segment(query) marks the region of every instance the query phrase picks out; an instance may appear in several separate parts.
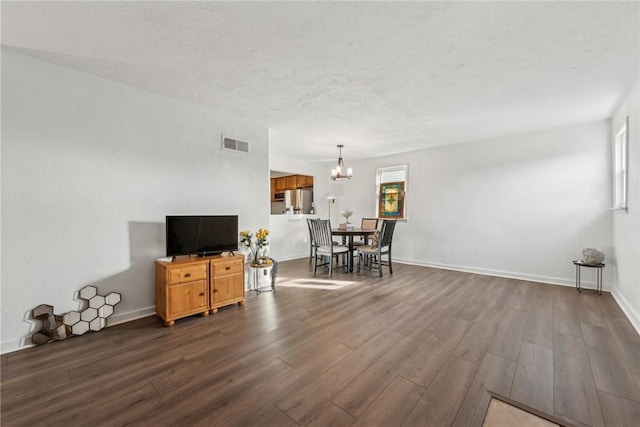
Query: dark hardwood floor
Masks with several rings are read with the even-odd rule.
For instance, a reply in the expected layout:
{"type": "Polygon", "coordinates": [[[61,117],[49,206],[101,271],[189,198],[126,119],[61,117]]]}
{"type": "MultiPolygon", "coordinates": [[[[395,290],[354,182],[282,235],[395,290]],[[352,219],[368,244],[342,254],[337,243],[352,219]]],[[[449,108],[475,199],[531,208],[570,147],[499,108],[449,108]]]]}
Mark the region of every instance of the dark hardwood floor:
{"type": "Polygon", "coordinates": [[[323,274],[313,277],[306,259],[281,262],[276,294],[248,292],[246,305],[226,307],[214,315],[179,320],[170,329],[154,316],[86,335],[1,356],[1,420],[3,426],[74,425],[233,426],[481,426],[490,398],[487,389],[575,425],[640,426],[640,338],[609,293],[578,292],[572,288],[414,266],[394,264],[394,274],[382,277],[335,272],[332,281],[323,274]]]}

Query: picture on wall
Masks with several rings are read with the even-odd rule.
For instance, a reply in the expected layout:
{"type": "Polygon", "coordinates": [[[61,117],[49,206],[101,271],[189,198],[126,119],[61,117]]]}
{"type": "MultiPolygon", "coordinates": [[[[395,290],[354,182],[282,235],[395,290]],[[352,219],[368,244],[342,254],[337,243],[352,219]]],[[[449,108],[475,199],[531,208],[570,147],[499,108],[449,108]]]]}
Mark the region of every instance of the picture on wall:
{"type": "Polygon", "coordinates": [[[380,184],[379,199],[379,217],[382,218],[399,219],[404,218],[404,205],[405,201],[404,186],[405,182],[394,182],[390,183],[386,183],[380,184]]]}

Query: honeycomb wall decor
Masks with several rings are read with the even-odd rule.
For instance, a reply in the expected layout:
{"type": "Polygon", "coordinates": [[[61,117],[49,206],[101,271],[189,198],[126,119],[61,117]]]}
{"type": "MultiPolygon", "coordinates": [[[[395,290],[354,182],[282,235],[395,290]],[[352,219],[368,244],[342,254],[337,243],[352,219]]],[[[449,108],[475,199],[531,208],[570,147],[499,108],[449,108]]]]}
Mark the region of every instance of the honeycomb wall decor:
{"type": "Polygon", "coordinates": [[[53,306],[46,304],[41,304],[32,310],[32,317],[42,322],[42,327],[31,336],[33,345],[42,345],[54,340],[62,340],[68,337],[82,335],[90,331],[99,331],[106,327],[106,319],[114,313],[114,308],[121,300],[121,293],[113,292],[105,296],[99,295],[96,287],[88,285],[79,290],[79,297],[87,302],[87,306],[79,311],[70,311],[63,315],[55,315],[53,306]]]}

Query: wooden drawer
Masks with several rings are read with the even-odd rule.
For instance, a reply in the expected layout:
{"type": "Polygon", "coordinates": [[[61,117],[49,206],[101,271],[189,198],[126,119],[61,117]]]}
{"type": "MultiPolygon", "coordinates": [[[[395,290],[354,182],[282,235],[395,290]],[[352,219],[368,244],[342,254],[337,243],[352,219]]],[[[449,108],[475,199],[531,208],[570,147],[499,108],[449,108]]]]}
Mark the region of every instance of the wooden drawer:
{"type": "Polygon", "coordinates": [[[240,257],[232,259],[216,260],[215,262],[211,262],[212,275],[213,277],[232,274],[238,273],[242,273],[244,269],[244,261],[243,257],[240,257]]]}
{"type": "Polygon", "coordinates": [[[192,265],[179,268],[173,268],[168,270],[168,278],[169,284],[173,284],[189,282],[198,280],[207,279],[207,264],[201,264],[199,265],[192,265]]]}

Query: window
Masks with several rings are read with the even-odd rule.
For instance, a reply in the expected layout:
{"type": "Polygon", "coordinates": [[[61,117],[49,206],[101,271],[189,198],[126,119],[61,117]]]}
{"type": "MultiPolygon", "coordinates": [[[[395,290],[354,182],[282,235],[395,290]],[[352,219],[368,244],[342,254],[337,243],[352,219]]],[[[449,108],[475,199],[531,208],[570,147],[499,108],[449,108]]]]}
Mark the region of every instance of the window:
{"type": "Polygon", "coordinates": [[[406,202],[407,183],[408,171],[408,165],[401,165],[399,166],[387,167],[377,169],[376,183],[377,193],[377,217],[384,219],[407,219],[406,202]]]}
{"type": "Polygon", "coordinates": [[[613,168],[613,209],[626,210],[627,208],[627,166],[628,161],[627,157],[628,145],[628,116],[625,123],[615,136],[613,150],[613,159],[614,163],[613,168]]]}

